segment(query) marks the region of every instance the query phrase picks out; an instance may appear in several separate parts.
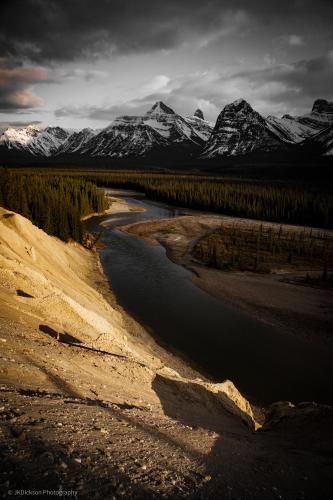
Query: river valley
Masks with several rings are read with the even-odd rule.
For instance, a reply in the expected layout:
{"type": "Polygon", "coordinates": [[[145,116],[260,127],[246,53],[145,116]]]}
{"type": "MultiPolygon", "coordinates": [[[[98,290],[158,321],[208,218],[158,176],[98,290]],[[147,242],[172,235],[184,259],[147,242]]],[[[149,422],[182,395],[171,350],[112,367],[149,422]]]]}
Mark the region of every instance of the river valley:
{"type": "Polygon", "coordinates": [[[170,261],[163,247],[158,245],[150,245],[137,237],[120,230],[121,226],[145,220],[170,218],[183,215],[187,212],[124,194],[123,199],[145,211],[121,213],[93,217],[85,222],[87,230],[96,233],[102,231],[100,239],[104,247],[99,250],[102,266],[119,304],[143,326],[157,342],[181,355],[214,381],[232,380],[242,393],[253,402],[264,405],[280,400],[289,400],[295,402],[314,400],[323,403],[333,403],[330,387],[333,371],[330,353],[322,346],[293,336],[286,331],[261,322],[213,297],[193,284],[191,271],[170,261]]]}

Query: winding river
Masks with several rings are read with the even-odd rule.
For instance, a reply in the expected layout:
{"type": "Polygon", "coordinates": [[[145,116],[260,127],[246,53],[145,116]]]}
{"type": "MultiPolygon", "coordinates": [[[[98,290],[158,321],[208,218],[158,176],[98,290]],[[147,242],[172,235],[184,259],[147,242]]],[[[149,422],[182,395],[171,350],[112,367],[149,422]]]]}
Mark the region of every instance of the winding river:
{"type": "Polygon", "coordinates": [[[253,402],[265,404],[281,400],[333,403],[331,384],[333,377],[333,365],[331,357],[324,348],[264,324],[214,298],[194,285],[189,271],[169,260],[163,247],[149,245],[135,236],[119,231],[119,226],[143,220],[178,216],[185,213],[164,205],[153,203],[148,200],[123,197],[131,203],[144,208],[146,212],[134,212],[94,217],[85,222],[87,229],[95,233],[101,231],[100,223],[109,221],[103,228],[101,240],[106,247],[100,250],[101,262],[117,300],[122,307],[150,332],[157,342],[182,355],[215,381],[221,381],[227,378],[232,380],[241,392],[253,402]]]}

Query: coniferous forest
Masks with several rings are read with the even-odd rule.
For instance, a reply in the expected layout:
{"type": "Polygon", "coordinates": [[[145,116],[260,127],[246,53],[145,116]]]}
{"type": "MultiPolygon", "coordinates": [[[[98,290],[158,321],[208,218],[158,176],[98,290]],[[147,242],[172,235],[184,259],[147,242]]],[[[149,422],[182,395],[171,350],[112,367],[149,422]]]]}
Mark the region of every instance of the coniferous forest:
{"type": "Polygon", "coordinates": [[[31,174],[25,175],[14,172],[10,172],[6,169],[0,169],[0,205],[16,212],[28,218],[37,226],[49,234],[56,236],[65,241],[72,239],[79,242],[83,242],[83,231],[81,217],[94,212],[102,212],[106,207],[106,202],[103,190],[99,189],[95,184],[85,179],[54,175],[43,175],[31,174]]]}
{"type": "Polygon", "coordinates": [[[329,190],[317,189],[315,186],[282,182],[256,182],[252,180],[207,176],[164,174],[140,172],[118,172],[96,174],[88,177],[99,185],[132,189],[144,191],[148,198],[190,208],[211,211],[233,216],[325,228],[333,228],[333,199],[332,194],[329,190]]]}
{"type": "Polygon", "coordinates": [[[55,172],[30,170],[21,172],[2,168],[0,172],[0,204],[29,218],[35,224],[50,234],[57,236],[65,241],[71,238],[80,242],[84,241],[81,218],[90,213],[103,211],[107,206],[102,187],[126,188],[146,192],[147,198],[189,208],[204,210],[240,217],[323,228],[333,228],[333,200],[331,190],[300,183],[294,184],[285,182],[263,181],[216,176],[132,171],[90,172],[68,170],[55,172]]]}
{"type": "Polygon", "coordinates": [[[232,224],[228,220],[229,224],[223,223],[220,228],[201,237],[195,244],[192,252],[195,257],[206,264],[219,269],[230,269],[259,272],[271,272],[272,268],[280,266],[285,269],[300,269],[305,270],[322,269],[322,279],[327,282],[328,274],[328,269],[332,267],[333,250],[330,244],[331,240],[325,231],[314,230],[307,228],[302,229],[264,224],[256,225],[244,223],[232,224]]]}

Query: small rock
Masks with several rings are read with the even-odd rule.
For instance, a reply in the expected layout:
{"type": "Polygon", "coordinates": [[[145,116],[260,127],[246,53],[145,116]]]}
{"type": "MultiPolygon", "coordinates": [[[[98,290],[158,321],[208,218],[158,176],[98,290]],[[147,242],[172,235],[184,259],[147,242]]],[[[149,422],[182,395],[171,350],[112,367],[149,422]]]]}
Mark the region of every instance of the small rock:
{"type": "Polygon", "coordinates": [[[26,423],[29,425],[36,425],[38,422],[38,420],[30,418],[28,422],[26,423]]]}
{"type": "Polygon", "coordinates": [[[46,451],[40,455],[40,459],[44,462],[48,464],[53,464],[54,462],[54,457],[52,453],[48,451],[46,451]]]}
{"type": "Polygon", "coordinates": [[[10,430],[13,437],[19,438],[23,433],[23,429],[16,427],[11,427],[10,430]]]}
{"type": "Polygon", "coordinates": [[[14,415],[17,416],[21,416],[23,413],[20,409],[16,408],[15,408],[11,410],[14,415]]]}
{"type": "Polygon", "coordinates": [[[74,461],[79,464],[83,463],[82,462],[82,459],[80,458],[74,458],[74,461]]]}
{"type": "Polygon", "coordinates": [[[57,425],[57,427],[63,427],[63,424],[60,422],[58,422],[57,425]]]}
{"type": "Polygon", "coordinates": [[[68,467],[68,465],[63,461],[60,462],[60,467],[63,469],[67,469],[68,467]]]}

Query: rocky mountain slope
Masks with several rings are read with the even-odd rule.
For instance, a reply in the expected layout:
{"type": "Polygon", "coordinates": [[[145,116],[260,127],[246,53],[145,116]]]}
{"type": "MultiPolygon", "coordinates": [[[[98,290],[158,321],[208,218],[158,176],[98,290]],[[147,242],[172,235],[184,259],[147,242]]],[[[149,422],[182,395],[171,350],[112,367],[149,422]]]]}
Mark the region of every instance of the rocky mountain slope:
{"type": "Polygon", "coordinates": [[[317,151],[317,155],[329,156],[333,156],[333,126],[326,128],[320,132],[313,136],[312,136],[306,141],[302,145],[306,151],[308,151],[310,155],[312,151],[317,151]]]}
{"type": "Polygon", "coordinates": [[[20,129],[8,128],[0,137],[0,151],[9,150],[28,153],[33,156],[49,158],[64,155],[78,155],[90,157],[132,158],[163,154],[186,155],[190,157],[198,153],[211,134],[212,124],[204,120],[202,111],[197,110],[193,117],[183,118],[159,100],[144,116],[122,116],[117,118],[107,127],[101,130],[84,129],[80,131],[67,131],[58,127],[42,129],[32,126],[20,129]]]}
{"type": "Polygon", "coordinates": [[[274,134],[270,131],[264,118],[257,112],[243,99],[239,99],[228,105],[224,108],[218,117],[216,124],[210,137],[205,146],[201,156],[203,158],[212,158],[218,156],[233,156],[244,155],[256,151],[264,152],[278,150],[283,148],[283,142],[274,134]]]}
{"type": "Polygon", "coordinates": [[[243,98],[225,106],[218,117],[215,125],[205,120],[201,110],[197,109],[193,116],[183,117],[159,100],[148,112],[141,116],[122,116],[117,118],[108,126],[101,130],[84,129],[80,131],[66,130],[59,127],[48,127],[44,129],[31,125],[20,129],[8,128],[0,134],[0,154],[4,160],[19,153],[23,159],[25,154],[31,158],[44,159],[59,159],[63,158],[75,160],[94,158],[125,159],[154,159],[179,158],[187,161],[195,158],[207,160],[223,157],[245,156],[252,153],[270,153],[294,151],[303,151],[303,145],[309,155],[329,155],[330,148],[325,146],[319,147],[316,141],[317,136],[319,142],[325,140],[319,134],[325,130],[333,127],[333,104],[321,99],[316,100],[310,113],[303,116],[295,117],[288,115],[278,118],[271,116],[265,118],[257,112],[243,98]]]}
{"type": "Polygon", "coordinates": [[[0,152],[2,147],[9,150],[16,150],[21,152],[25,152],[37,157],[51,157],[57,154],[59,150],[72,134],[72,131],[66,130],[60,127],[47,127],[44,129],[31,125],[20,129],[12,128],[6,129],[0,137],[0,152]]]}
{"type": "Polygon", "coordinates": [[[203,110],[197,109],[194,114],[195,115],[186,117],[186,121],[194,128],[197,135],[202,138],[202,139],[205,143],[209,139],[211,134],[214,127],[214,124],[204,119],[204,115],[202,111],[203,110]]]}
{"type": "Polygon", "coordinates": [[[143,156],[155,148],[162,149],[166,148],[169,143],[166,137],[168,134],[167,130],[163,130],[162,123],[159,131],[144,122],[143,117],[129,116],[123,116],[116,119],[107,127],[101,131],[81,148],[80,154],[86,154],[92,156],[107,156],[119,158],[131,156],[143,156]]]}
{"type": "Polygon", "coordinates": [[[209,126],[207,122],[201,119],[191,121],[183,118],[161,102],[157,102],[144,116],[124,116],[116,119],[106,128],[90,140],[81,148],[80,153],[98,157],[108,156],[117,158],[146,156],[152,153],[162,153],[166,150],[181,154],[186,152],[190,155],[200,148],[207,138],[209,126]]]}
{"type": "Polygon", "coordinates": [[[68,153],[75,153],[79,152],[84,148],[85,144],[93,138],[99,131],[96,131],[90,128],[86,128],[79,131],[75,131],[68,136],[62,143],[58,148],[55,153],[57,155],[68,153]]]}
{"type": "Polygon", "coordinates": [[[323,99],[319,99],[314,102],[311,113],[297,117],[293,117],[289,115],[285,115],[281,118],[270,116],[267,119],[268,128],[274,133],[283,141],[291,143],[299,143],[315,135],[329,127],[333,127],[333,103],[330,103],[323,99]]]}

